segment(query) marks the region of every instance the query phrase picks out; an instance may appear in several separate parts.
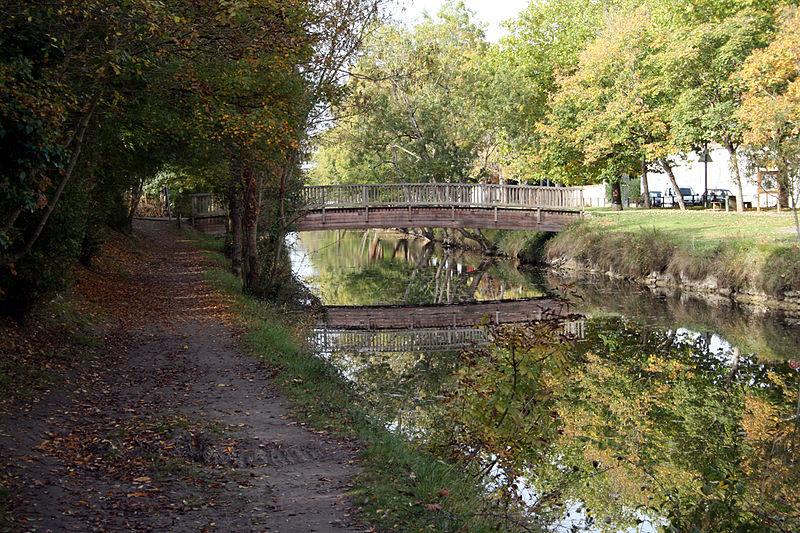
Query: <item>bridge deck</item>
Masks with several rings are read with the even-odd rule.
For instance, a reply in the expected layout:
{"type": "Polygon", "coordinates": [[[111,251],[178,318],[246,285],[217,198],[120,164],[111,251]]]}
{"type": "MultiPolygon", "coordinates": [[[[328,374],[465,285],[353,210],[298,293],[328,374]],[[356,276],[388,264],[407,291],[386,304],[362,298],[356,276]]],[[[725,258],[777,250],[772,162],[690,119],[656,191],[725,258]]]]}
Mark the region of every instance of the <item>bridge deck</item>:
{"type": "Polygon", "coordinates": [[[309,211],[298,220],[296,225],[297,231],[312,231],[336,229],[407,228],[413,227],[472,228],[502,229],[557,232],[580,217],[580,213],[573,211],[553,211],[541,209],[531,210],[500,208],[436,207],[414,207],[353,208],[329,210],[328,208],[309,211]]]}
{"type": "Polygon", "coordinates": [[[332,306],[326,308],[326,316],[321,322],[327,328],[352,330],[359,329],[395,329],[418,328],[455,327],[481,325],[484,321],[495,324],[525,322],[547,318],[564,317],[570,314],[569,308],[566,302],[550,298],[531,298],[519,300],[477,302],[461,304],[444,304],[409,306],[376,306],[366,307],[332,306]]]}

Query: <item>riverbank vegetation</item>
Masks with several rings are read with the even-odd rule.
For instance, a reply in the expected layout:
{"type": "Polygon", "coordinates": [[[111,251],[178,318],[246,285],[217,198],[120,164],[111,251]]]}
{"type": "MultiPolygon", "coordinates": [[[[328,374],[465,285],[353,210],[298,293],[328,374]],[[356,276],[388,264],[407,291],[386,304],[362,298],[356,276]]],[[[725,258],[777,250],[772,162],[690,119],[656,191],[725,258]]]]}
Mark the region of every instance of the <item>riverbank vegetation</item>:
{"type": "Polygon", "coordinates": [[[638,280],[663,278],[672,284],[693,286],[713,292],[763,294],[775,299],[796,299],[800,286],[800,250],[792,244],[794,239],[791,216],[724,213],[657,213],[637,211],[615,214],[597,215],[570,226],[546,245],[546,258],[552,262],[574,261],[580,266],[638,280]]]}

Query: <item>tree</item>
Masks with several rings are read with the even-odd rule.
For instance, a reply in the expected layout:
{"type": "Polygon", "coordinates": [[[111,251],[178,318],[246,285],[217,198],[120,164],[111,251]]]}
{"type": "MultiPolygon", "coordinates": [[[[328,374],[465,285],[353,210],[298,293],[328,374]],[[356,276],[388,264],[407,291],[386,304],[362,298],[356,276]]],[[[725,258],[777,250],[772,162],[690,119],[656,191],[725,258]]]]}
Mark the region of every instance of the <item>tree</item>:
{"type": "Polygon", "coordinates": [[[738,154],[742,141],[743,128],[737,114],[744,88],[740,78],[733,76],[752,51],[765,45],[771,18],[757,11],[744,10],[731,17],[707,22],[693,27],[676,28],[676,37],[671,40],[669,50],[663,54],[665,83],[680,89],[673,113],[673,134],[677,145],[687,150],[697,147],[710,140],[720,142],[730,153],[730,170],[737,189],[737,211],[744,211],[742,183],[738,154]]]}
{"type": "Polygon", "coordinates": [[[491,98],[491,113],[503,161],[513,175],[521,179],[534,181],[558,178],[542,160],[541,152],[547,147],[537,126],[549,112],[551,99],[558,89],[557,78],[572,75],[578,66],[580,54],[598,34],[605,12],[619,2],[584,0],[549,0],[542,2],[531,2],[518,19],[509,23],[510,35],[492,49],[489,58],[490,70],[493,74],[491,98]]]}
{"type": "MultiPolygon", "coordinates": [[[[779,173],[779,183],[783,190],[792,196],[799,244],[800,240],[800,221],[798,221],[797,208],[800,201],[800,134],[800,37],[800,8],[786,8],[780,15],[779,30],[774,39],[767,47],[753,52],[746,60],[739,73],[746,89],[737,117],[747,126],[743,139],[754,147],[754,155],[761,164],[775,165],[779,173]]],[[[786,202],[785,196],[779,201],[786,202]]]]}
{"type": "MultiPolygon", "coordinates": [[[[612,184],[612,204],[617,210],[622,208],[620,181],[623,175],[632,175],[640,170],[642,159],[657,161],[669,176],[674,188],[678,189],[672,170],[671,154],[675,153],[669,137],[670,124],[669,111],[672,95],[669,88],[655,83],[660,72],[654,58],[659,49],[658,28],[652,22],[647,10],[640,8],[632,12],[617,11],[607,17],[601,33],[582,53],[575,74],[559,78],[559,89],[551,99],[549,113],[538,127],[543,139],[540,146],[540,164],[561,181],[574,182],[604,179],[612,184]]],[[[678,196],[679,205],[685,210],[682,198],[678,196]]]]}
{"type": "Polygon", "coordinates": [[[0,29],[0,101],[3,109],[0,131],[4,146],[0,186],[0,307],[20,317],[34,300],[65,285],[69,271],[63,267],[79,255],[88,261],[87,253],[105,221],[100,214],[115,211],[98,201],[121,203],[123,191],[134,178],[115,169],[103,168],[96,156],[99,152],[111,157],[133,149],[126,132],[125,112],[137,96],[145,95],[143,80],[161,61],[157,54],[174,48],[173,33],[175,22],[164,4],[144,0],[102,2],[93,0],[77,2],[0,2],[3,23],[0,29]],[[118,128],[101,127],[100,120],[114,120],[118,128]]]}
{"type": "Polygon", "coordinates": [[[3,2],[0,7],[3,16],[1,97],[4,110],[2,136],[14,149],[4,153],[9,163],[3,166],[3,187],[0,191],[0,204],[6,214],[0,222],[0,268],[14,269],[14,265],[31,252],[78,166],[97,109],[121,107],[119,84],[140,75],[151,59],[153,50],[164,38],[161,14],[155,5],[144,0],[131,2],[103,2],[88,0],[74,3],[24,2],[3,2]],[[25,216],[25,228],[20,217],[27,213],[35,216],[25,216]]]}
{"type": "Polygon", "coordinates": [[[436,19],[428,18],[411,31],[392,25],[385,25],[370,36],[365,45],[363,54],[351,72],[348,100],[334,109],[338,124],[323,135],[322,148],[317,156],[318,167],[315,173],[320,181],[452,181],[456,182],[471,181],[486,174],[485,166],[477,162],[481,154],[490,149],[492,140],[485,132],[483,111],[489,79],[480,64],[486,48],[482,30],[470,21],[470,14],[462,4],[448,3],[436,19]]]}
{"type": "MultiPolygon", "coordinates": [[[[185,170],[214,176],[217,188],[227,190],[239,203],[243,224],[233,224],[242,246],[238,258],[247,253],[246,289],[260,292],[262,263],[269,263],[273,251],[261,249],[268,242],[275,251],[273,265],[279,261],[286,220],[287,199],[296,179],[303,141],[313,112],[341,96],[341,69],[358,48],[362,34],[376,15],[379,0],[249,0],[231,3],[140,0],[57,2],[1,0],[0,101],[3,107],[0,129],[4,144],[0,185],[0,301],[31,301],[20,295],[57,287],[53,279],[36,273],[74,259],[78,244],[47,251],[48,233],[65,229],[49,227],[61,204],[69,204],[70,239],[78,242],[103,221],[84,212],[99,203],[91,197],[93,189],[119,204],[124,190],[141,191],[142,181],[169,166],[175,176],[186,176],[185,170]],[[272,228],[272,239],[259,239],[259,230],[272,228]]],[[[274,278],[276,269],[270,268],[266,278],[274,278]]]]}

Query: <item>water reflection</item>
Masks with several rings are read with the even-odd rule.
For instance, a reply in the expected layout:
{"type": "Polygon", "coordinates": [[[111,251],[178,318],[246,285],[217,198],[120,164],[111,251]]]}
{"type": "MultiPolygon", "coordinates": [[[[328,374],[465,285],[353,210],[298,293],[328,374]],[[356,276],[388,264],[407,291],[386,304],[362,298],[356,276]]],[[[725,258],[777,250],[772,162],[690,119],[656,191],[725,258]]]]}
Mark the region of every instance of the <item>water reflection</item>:
{"type": "MultiPolygon", "coordinates": [[[[565,301],[549,298],[532,299],[497,301],[462,304],[403,306],[373,306],[369,307],[329,306],[314,330],[314,342],[320,352],[350,351],[363,352],[409,352],[455,350],[487,345],[490,341],[485,328],[477,327],[486,324],[499,324],[529,322],[554,317],[568,318],[571,314],[565,301]]],[[[577,337],[582,335],[582,321],[570,320],[565,326],[566,330],[577,337]]]]}
{"type": "Polygon", "coordinates": [[[293,261],[303,278],[316,288],[326,305],[389,305],[426,304],[518,299],[545,296],[545,291],[528,280],[508,264],[495,262],[458,249],[444,248],[415,239],[373,231],[360,233],[344,232],[314,232],[303,234],[293,253],[293,261]]]}
{"type": "Polygon", "coordinates": [[[800,375],[786,359],[798,358],[799,335],[793,316],[751,313],[720,300],[713,302],[667,293],[656,296],[627,284],[563,278],[550,273],[520,273],[510,263],[497,263],[413,241],[371,234],[337,237],[331,234],[303,237],[301,248],[310,259],[308,274],[326,304],[352,306],[332,308],[319,333],[335,340],[324,344],[322,351],[350,378],[374,408],[374,417],[433,453],[471,457],[497,498],[511,500],[521,495],[532,526],[558,531],[655,531],[670,525],[678,531],[800,531],[800,471],[796,449],[800,442],[800,375]],[[566,295],[586,315],[584,340],[577,340],[542,320],[538,326],[522,326],[510,317],[484,329],[466,326],[470,314],[490,317],[493,311],[520,309],[531,318],[547,318],[530,306],[548,300],[485,302],[498,294],[523,296],[566,295]],[[488,342],[451,342],[459,329],[483,332],[488,342]],[[430,342],[405,339],[393,345],[391,338],[428,329],[430,342]],[[460,306],[429,305],[441,301],[462,302],[460,306]]]}

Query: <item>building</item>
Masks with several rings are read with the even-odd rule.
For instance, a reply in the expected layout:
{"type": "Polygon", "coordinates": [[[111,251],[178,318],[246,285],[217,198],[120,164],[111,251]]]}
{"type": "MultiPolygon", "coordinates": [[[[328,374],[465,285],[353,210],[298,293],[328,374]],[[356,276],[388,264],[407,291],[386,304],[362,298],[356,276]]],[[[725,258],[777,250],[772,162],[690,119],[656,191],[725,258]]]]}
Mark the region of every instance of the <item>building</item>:
{"type": "MultiPolygon", "coordinates": [[[[727,149],[717,144],[711,144],[708,149],[710,160],[707,164],[707,189],[727,189],[734,195],[738,194],[736,185],[731,175],[730,166],[730,155],[727,149]]],[[[702,195],[706,188],[706,176],[705,165],[702,161],[701,155],[694,151],[676,158],[676,165],[673,171],[679,187],[691,187],[696,195],[702,195]]],[[[740,155],[739,162],[744,201],[750,203],[755,208],[758,204],[758,188],[756,176],[748,174],[745,157],[740,155]]],[[[672,185],[666,173],[660,172],[649,172],[648,177],[649,191],[660,191],[663,195],[672,185]]],[[[760,206],[765,207],[774,207],[777,202],[776,194],[762,195],[760,206]]]]}

